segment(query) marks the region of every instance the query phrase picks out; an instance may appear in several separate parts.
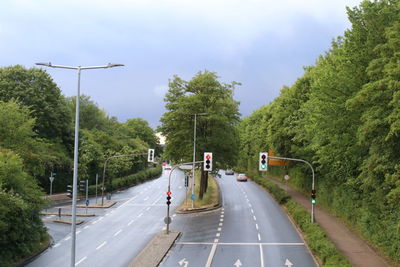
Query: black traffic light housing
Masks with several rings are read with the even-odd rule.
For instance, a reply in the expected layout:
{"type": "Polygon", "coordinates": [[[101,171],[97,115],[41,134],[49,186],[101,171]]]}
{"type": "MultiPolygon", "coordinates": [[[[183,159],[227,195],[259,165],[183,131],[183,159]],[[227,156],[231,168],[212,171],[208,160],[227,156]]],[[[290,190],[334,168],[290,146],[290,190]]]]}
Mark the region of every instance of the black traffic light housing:
{"type": "Polygon", "coordinates": [[[172,192],[167,192],[167,200],[166,204],[169,205],[171,204],[171,200],[170,202],[171,199],[171,195],[170,197],[171,193],[172,192]]]}
{"type": "Polygon", "coordinates": [[[67,185],[67,196],[70,198],[74,197],[72,195],[72,185],[67,185]]]}
{"type": "Polygon", "coordinates": [[[314,189],[312,189],[311,194],[311,200],[312,204],[315,204],[316,202],[316,190],[314,189]]]}

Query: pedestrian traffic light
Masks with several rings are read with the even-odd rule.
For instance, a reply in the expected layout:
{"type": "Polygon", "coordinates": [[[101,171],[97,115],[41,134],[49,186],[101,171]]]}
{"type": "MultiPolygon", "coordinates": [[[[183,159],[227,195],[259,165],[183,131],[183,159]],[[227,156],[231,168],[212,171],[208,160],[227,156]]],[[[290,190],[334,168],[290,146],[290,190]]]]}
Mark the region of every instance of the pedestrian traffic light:
{"type": "Polygon", "coordinates": [[[189,185],[189,174],[186,173],[185,176],[185,187],[188,187],[189,185]]]}
{"type": "Polygon", "coordinates": [[[268,153],[266,152],[260,152],[259,155],[259,171],[267,171],[268,169],[268,153]]]}
{"type": "Polygon", "coordinates": [[[170,199],[171,201],[171,195],[170,197],[171,193],[170,191],[168,192],[167,193],[167,200],[166,204],[168,205],[172,204],[171,203],[170,199]]]}
{"type": "Polygon", "coordinates": [[[86,180],[80,180],[79,183],[79,190],[83,192],[87,191],[86,190],[86,180]]]}
{"type": "Polygon", "coordinates": [[[148,162],[154,162],[154,149],[148,149],[148,162]]]}
{"type": "Polygon", "coordinates": [[[316,190],[314,189],[312,189],[311,196],[311,200],[312,204],[315,204],[316,202],[316,190]]]}
{"type": "Polygon", "coordinates": [[[210,152],[204,152],[204,163],[203,167],[204,171],[212,171],[212,153],[210,152]]]}
{"type": "Polygon", "coordinates": [[[72,185],[67,185],[67,196],[70,198],[72,198],[72,185]]]}

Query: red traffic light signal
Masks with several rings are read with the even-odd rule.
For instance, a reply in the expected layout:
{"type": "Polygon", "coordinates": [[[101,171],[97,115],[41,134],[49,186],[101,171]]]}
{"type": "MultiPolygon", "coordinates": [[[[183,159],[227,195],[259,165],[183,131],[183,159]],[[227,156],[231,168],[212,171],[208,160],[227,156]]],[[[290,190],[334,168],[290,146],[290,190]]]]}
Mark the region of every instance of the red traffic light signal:
{"type": "Polygon", "coordinates": [[[168,195],[169,197],[172,193],[169,191],[165,193],[168,195]]]}

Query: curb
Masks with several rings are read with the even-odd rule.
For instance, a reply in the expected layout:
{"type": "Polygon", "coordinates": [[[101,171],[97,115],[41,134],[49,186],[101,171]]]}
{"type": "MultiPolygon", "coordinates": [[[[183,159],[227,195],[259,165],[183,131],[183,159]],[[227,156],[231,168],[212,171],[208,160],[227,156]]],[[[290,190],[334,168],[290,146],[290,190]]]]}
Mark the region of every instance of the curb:
{"type": "Polygon", "coordinates": [[[43,248],[34,254],[30,256],[27,258],[21,260],[13,265],[16,267],[21,267],[26,265],[33,261],[33,260],[44,252],[53,245],[54,241],[51,235],[49,235],[49,237],[48,244],[43,248]]]}

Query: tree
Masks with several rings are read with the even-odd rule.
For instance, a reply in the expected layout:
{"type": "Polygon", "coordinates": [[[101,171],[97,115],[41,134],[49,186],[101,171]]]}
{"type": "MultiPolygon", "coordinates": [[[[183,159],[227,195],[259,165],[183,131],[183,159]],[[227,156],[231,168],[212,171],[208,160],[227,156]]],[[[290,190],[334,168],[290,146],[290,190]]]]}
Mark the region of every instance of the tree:
{"type": "Polygon", "coordinates": [[[60,90],[49,75],[43,70],[36,68],[27,69],[20,65],[15,66],[0,68],[0,100],[7,101],[14,99],[31,110],[32,117],[36,118],[36,122],[33,129],[37,132],[39,137],[51,139],[60,139],[64,144],[68,144],[72,143],[70,137],[69,119],[70,117],[69,111],[66,106],[65,100],[60,90]]]}
{"type": "MultiPolygon", "coordinates": [[[[194,114],[207,113],[207,116],[197,116],[196,135],[196,150],[201,152],[196,155],[196,161],[202,160],[202,152],[213,152],[214,164],[215,168],[224,168],[228,166],[234,166],[237,159],[239,137],[236,126],[239,121],[238,102],[233,99],[233,90],[238,83],[234,82],[228,84],[219,82],[217,73],[205,71],[197,73],[189,82],[183,80],[175,75],[169,85],[169,90],[166,95],[165,99],[167,111],[160,120],[162,124],[159,129],[166,137],[167,143],[165,153],[168,158],[175,161],[183,161],[188,162],[192,161],[193,141],[194,114]]],[[[204,193],[207,189],[207,178],[206,173],[202,170],[199,199],[201,199],[204,193]]]]}

